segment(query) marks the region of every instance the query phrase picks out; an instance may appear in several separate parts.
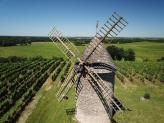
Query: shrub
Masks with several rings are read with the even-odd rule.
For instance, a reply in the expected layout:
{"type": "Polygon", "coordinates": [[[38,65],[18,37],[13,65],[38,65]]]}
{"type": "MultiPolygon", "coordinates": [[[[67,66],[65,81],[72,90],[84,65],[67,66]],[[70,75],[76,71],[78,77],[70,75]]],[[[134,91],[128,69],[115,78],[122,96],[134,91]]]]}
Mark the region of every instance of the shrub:
{"type": "Polygon", "coordinates": [[[164,61],[164,56],[160,57],[162,58],[157,59],[157,63],[158,62],[164,61]]]}
{"type": "Polygon", "coordinates": [[[149,93],[145,93],[144,96],[145,99],[150,99],[150,94],[149,93]]]}
{"type": "Polygon", "coordinates": [[[128,49],[128,50],[124,52],[124,59],[127,61],[135,61],[135,53],[132,49],[128,49]]]}
{"type": "Polygon", "coordinates": [[[107,49],[107,50],[110,54],[112,58],[112,59],[117,60],[122,60],[122,59],[124,56],[124,49],[123,48],[119,48],[113,45],[112,46],[108,46],[107,49]]]}
{"type": "Polygon", "coordinates": [[[107,49],[107,50],[110,54],[112,58],[112,59],[117,60],[122,60],[123,59],[127,61],[135,61],[135,53],[132,49],[124,50],[123,48],[119,48],[113,45],[112,46],[108,46],[107,49]]]}

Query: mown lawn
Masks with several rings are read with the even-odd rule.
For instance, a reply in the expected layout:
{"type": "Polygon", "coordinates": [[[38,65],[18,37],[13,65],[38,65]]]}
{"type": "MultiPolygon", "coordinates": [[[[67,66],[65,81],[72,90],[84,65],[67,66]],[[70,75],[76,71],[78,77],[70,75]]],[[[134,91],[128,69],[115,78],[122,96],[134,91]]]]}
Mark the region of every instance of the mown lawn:
{"type": "MultiPolygon", "coordinates": [[[[116,82],[116,86],[115,91],[116,96],[130,109],[132,110],[130,111],[128,111],[122,114],[120,112],[115,115],[114,119],[119,123],[163,123],[164,121],[164,84],[162,83],[155,86],[153,85],[147,85],[143,84],[131,85],[132,86],[126,85],[128,87],[123,87],[118,83],[120,82],[116,82]],[[150,100],[147,100],[143,101],[140,99],[144,94],[145,93],[149,93],[150,95],[150,100]]],[[[136,83],[138,83],[137,81],[136,83]]]]}
{"type": "MultiPolygon", "coordinates": [[[[131,85],[127,85],[127,83],[124,88],[117,80],[116,82],[115,91],[115,95],[122,101],[125,106],[131,110],[123,113],[117,112],[114,118],[118,123],[163,123],[164,119],[163,114],[164,116],[164,86],[163,84],[159,84],[155,86],[142,84],[131,85]],[[141,101],[140,99],[144,94],[145,92],[150,94],[150,100],[145,101],[141,101]]],[[[56,82],[51,90],[47,91],[43,90],[45,89],[43,88],[39,91],[38,95],[41,94],[42,96],[39,102],[33,112],[29,118],[27,123],[76,123],[75,119],[74,121],[74,116],[70,116],[66,115],[65,109],[71,108],[75,107],[74,97],[75,91],[74,92],[73,88],[69,94],[69,100],[61,103],[58,102],[55,96],[57,82],[56,82]]]]}
{"type": "Polygon", "coordinates": [[[4,47],[0,47],[0,56],[3,57],[14,56],[18,56],[29,57],[42,56],[46,58],[52,58],[54,56],[59,57],[63,57],[63,54],[59,51],[57,47],[50,42],[36,42],[32,43],[32,45],[22,46],[16,46],[4,47]]]}
{"type": "Polygon", "coordinates": [[[42,89],[38,94],[38,95],[41,94],[42,96],[35,108],[30,116],[27,121],[27,123],[75,123],[75,122],[72,117],[74,116],[72,116],[66,115],[66,109],[73,108],[75,108],[74,97],[73,93],[71,91],[69,95],[71,97],[68,101],[64,101],[60,103],[57,100],[55,94],[56,94],[56,90],[54,87],[52,90],[46,91],[42,89]]]}
{"type": "Polygon", "coordinates": [[[52,87],[51,89],[47,91],[44,86],[40,89],[36,96],[41,96],[41,97],[38,103],[32,113],[29,117],[27,121],[27,123],[76,123],[76,121],[74,117],[74,115],[67,115],[66,113],[66,109],[76,108],[75,107],[75,90],[72,88],[69,93],[68,95],[69,99],[67,100],[61,101],[63,102],[58,102],[57,97],[56,99],[56,94],[59,88],[59,83],[60,77],[63,72],[65,68],[65,66],[62,71],[59,75],[57,79],[57,80],[52,83],[52,87]]]}

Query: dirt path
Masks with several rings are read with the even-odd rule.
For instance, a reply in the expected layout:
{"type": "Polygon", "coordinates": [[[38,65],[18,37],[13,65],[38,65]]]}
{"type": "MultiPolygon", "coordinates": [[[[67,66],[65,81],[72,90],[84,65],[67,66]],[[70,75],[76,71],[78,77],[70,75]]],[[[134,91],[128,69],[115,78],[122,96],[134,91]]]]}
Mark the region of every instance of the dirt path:
{"type": "Polygon", "coordinates": [[[24,110],[21,114],[21,115],[18,120],[17,123],[26,123],[27,120],[30,115],[38,102],[41,97],[41,95],[38,95],[32,98],[34,99],[26,106],[24,110]]]}
{"type": "Polygon", "coordinates": [[[47,91],[51,89],[53,85],[53,83],[51,79],[52,75],[46,80],[46,81],[43,86],[45,89],[47,91]]]}
{"type": "MultiPolygon", "coordinates": [[[[37,95],[35,95],[30,103],[26,106],[24,110],[21,114],[18,120],[17,119],[17,123],[26,123],[27,120],[30,115],[35,108],[37,104],[39,101],[39,99],[43,96],[39,94],[37,95]]],[[[43,85],[42,87],[47,91],[48,91],[52,88],[53,84],[51,78],[52,74],[51,74],[43,85]]]]}

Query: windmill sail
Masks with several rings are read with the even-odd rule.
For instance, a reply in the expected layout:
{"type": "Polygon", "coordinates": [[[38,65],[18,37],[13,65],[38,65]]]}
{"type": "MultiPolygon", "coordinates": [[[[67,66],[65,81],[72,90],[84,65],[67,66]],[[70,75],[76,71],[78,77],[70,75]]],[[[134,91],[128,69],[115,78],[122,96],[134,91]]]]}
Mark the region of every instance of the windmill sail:
{"type": "MultiPolygon", "coordinates": [[[[89,77],[93,80],[92,81],[96,82],[96,86],[99,86],[96,88],[98,88],[100,92],[103,96],[103,97],[108,103],[108,105],[112,105],[109,103],[112,102],[114,106],[111,106],[114,108],[115,106],[118,110],[122,111],[122,108],[116,103],[118,102],[114,102],[116,101],[110,96],[113,95],[114,97],[113,91],[112,91],[110,86],[106,85],[106,84],[101,78],[98,74],[91,70],[87,67],[86,68],[88,72],[89,77]]],[[[88,75],[87,78],[88,80],[88,75]]]]}
{"type": "Polygon", "coordinates": [[[63,35],[55,26],[51,31],[48,36],[49,36],[49,37],[53,42],[60,50],[61,51],[70,59],[70,58],[77,57],[79,54],[79,52],[72,42],[71,42],[64,36],[63,35]]]}
{"type": "Polygon", "coordinates": [[[69,91],[75,82],[75,76],[76,74],[74,69],[74,65],[76,60],[75,57],[76,59],[79,55],[79,52],[75,45],[71,42],[64,36],[63,35],[56,27],[54,27],[49,34],[49,37],[53,42],[68,59],[69,60],[71,61],[71,66],[69,71],[69,75],[67,76],[65,80],[61,85],[56,95],[58,100],[58,101],[62,101],[62,100],[64,97],[69,91]]]}
{"type": "Polygon", "coordinates": [[[112,38],[117,36],[126,25],[128,24],[123,17],[119,15],[115,12],[114,12],[112,16],[112,17],[109,18],[100,30],[99,30],[91,41],[89,46],[85,49],[89,49],[88,50],[84,52],[84,54],[81,59],[82,61],[86,62],[94,52],[100,52],[99,49],[99,47],[103,44],[101,44],[107,36],[108,37],[112,37],[112,38]]]}
{"type": "MultiPolygon", "coordinates": [[[[89,111],[99,115],[97,113],[102,111],[104,114],[103,107],[102,109],[98,109],[94,112],[92,109],[98,108],[96,105],[95,107],[91,105],[91,109],[87,107],[85,109],[83,105],[91,104],[91,102],[93,102],[92,98],[94,97],[94,100],[98,105],[102,107],[102,104],[110,118],[113,116],[113,111],[115,112],[118,110],[122,111],[122,106],[123,106],[120,101],[116,98],[114,96],[114,92],[113,94],[114,89],[114,76],[116,68],[112,61],[111,57],[108,53],[103,46],[103,41],[104,41],[106,37],[111,38],[116,37],[123,29],[128,23],[125,21],[123,17],[114,12],[112,15],[101,28],[96,34],[87,47],[82,56],[82,57],[78,58],[79,54],[79,53],[76,47],[65,37],[55,28],[53,28],[49,35],[49,37],[53,42],[72,62],[72,67],[71,65],[69,74],[59,89],[56,95],[58,99],[58,101],[62,101],[64,97],[69,91],[71,87],[75,84],[76,86],[77,111],[78,114],[83,107],[87,113],[89,111]],[[102,75],[109,75],[113,78],[108,78],[107,80],[101,79],[102,75]],[[75,60],[77,60],[79,64],[75,64],[75,60]],[[85,79],[88,81],[83,81],[85,79]],[[108,80],[112,79],[112,81],[108,80]],[[84,101],[83,97],[85,97],[84,101]],[[89,85],[87,84],[90,83],[89,85]]],[[[105,114],[102,116],[106,118],[105,114]]],[[[87,114],[84,115],[87,117],[87,114]]]]}

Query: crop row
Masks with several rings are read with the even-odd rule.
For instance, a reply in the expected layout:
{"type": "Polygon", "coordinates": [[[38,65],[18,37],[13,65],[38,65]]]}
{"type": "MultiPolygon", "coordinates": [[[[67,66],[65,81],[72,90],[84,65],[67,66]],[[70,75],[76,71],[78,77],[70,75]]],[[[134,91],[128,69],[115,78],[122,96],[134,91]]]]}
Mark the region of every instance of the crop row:
{"type": "Polygon", "coordinates": [[[65,69],[63,74],[61,75],[60,82],[63,83],[66,78],[68,75],[68,74],[71,64],[72,63],[68,62],[65,69]]]}
{"type": "MultiPolygon", "coordinates": [[[[8,69],[8,70],[3,71],[0,77],[0,88],[1,86],[0,95],[0,122],[7,122],[5,123],[15,122],[23,110],[24,108],[36,93],[40,88],[42,85],[46,80],[52,71],[54,71],[59,65],[63,63],[63,59],[57,59],[45,60],[28,61],[23,63],[19,63],[17,66],[14,62],[12,67],[12,63],[8,64],[9,63],[4,63],[9,65],[8,69]]],[[[2,67],[7,67],[4,65],[0,67],[2,68],[0,69],[5,69],[2,67]]]]}
{"type": "Polygon", "coordinates": [[[164,63],[162,62],[138,62],[122,61],[117,61],[116,63],[118,71],[117,73],[117,77],[121,80],[123,80],[123,76],[126,76],[131,81],[133,81],[133,78],[136,77],[141,81],[143,81],[143,83],[145,79],[150,80],[148,81],[154,82],[158,80],[158,81],[163,82],[164,82],[164,63]]]}

